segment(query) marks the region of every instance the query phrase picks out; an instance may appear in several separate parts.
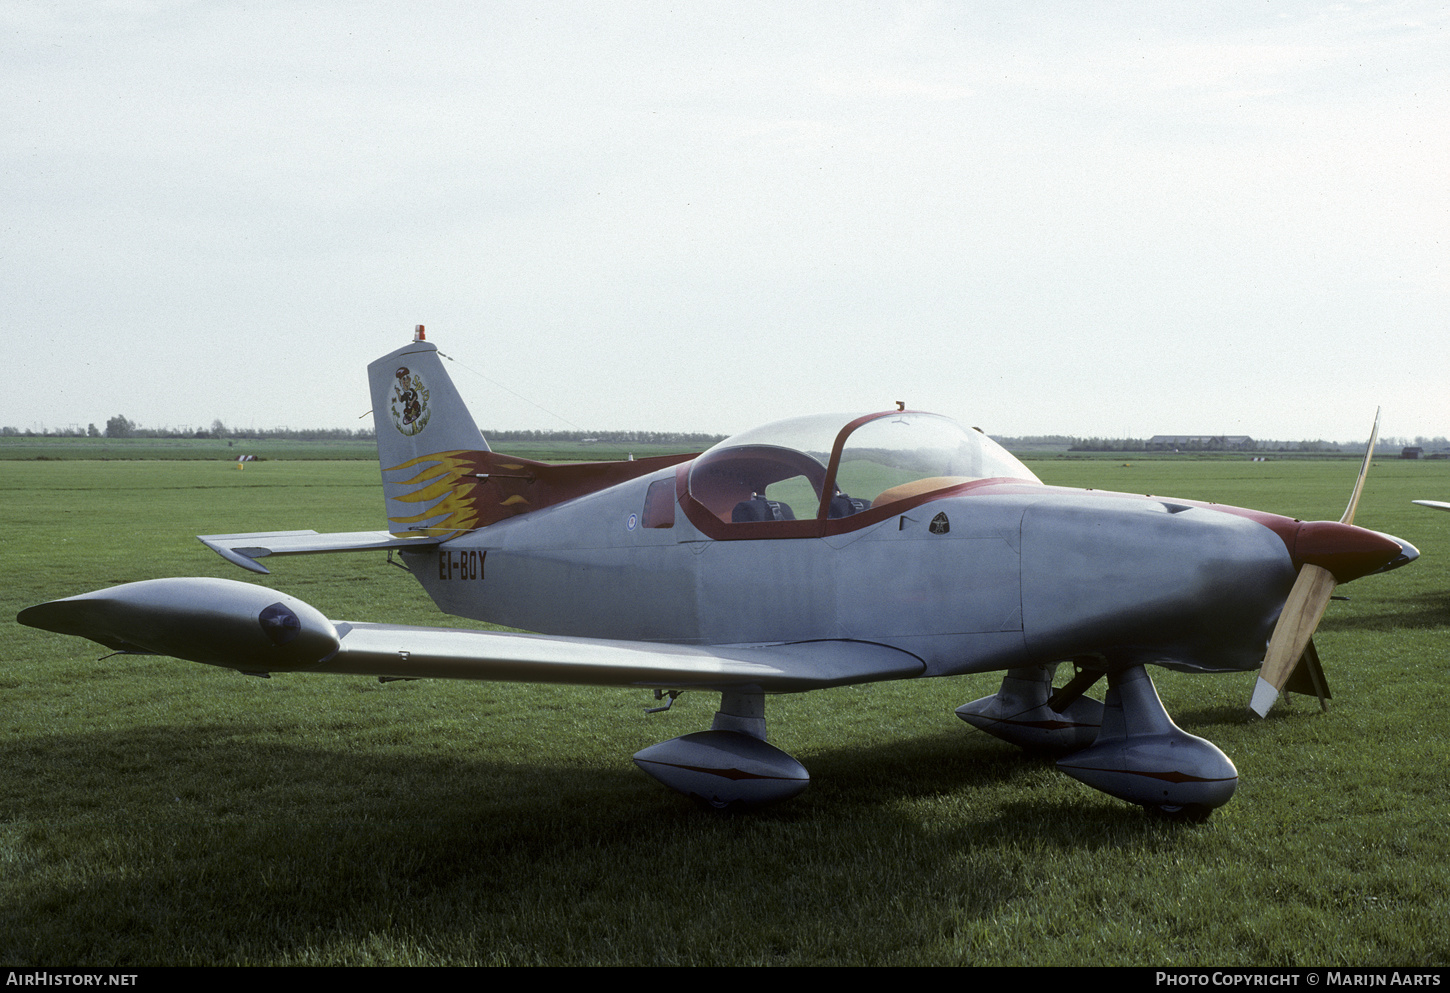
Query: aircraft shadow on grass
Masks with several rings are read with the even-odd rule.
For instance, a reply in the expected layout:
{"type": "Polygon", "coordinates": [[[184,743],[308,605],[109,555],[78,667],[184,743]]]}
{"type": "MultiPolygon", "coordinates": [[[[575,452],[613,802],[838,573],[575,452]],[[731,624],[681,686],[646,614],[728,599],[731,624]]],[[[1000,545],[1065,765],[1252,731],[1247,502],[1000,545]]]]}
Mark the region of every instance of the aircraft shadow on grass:
{"type": "Polygon", "coordinates": [[[1325,631],[1385,631],[1398,629],[1415,630],[1439,630],[1450,626],[1450,591],[1437,591],[1417,594],[1401,598],[1392,603],[1380,603],[1373,611],[1345,612],[1325,620],[1321,626],[1325,631]]]}
{"type": "MultiPolygon", "coordinates": [[[[413,839],[462,823],[475,832],[496,815],[500,822],[592,825],[594,804],[653,821],[675,809],[686,823],[710,824],[715,812],[698,822],[689,808],[657,803],[640,771],[626,764],[614,769],[545,760],[494,760],[481,753],[461,759],[398,754],[376,749],[332,750],[276,740],[274,726],[233,723],[160,727],[138,731],[37,737],[16,742],[10,757],[17,777],[53,785],[15,811],[23,818],[50,824],[114,824],[125,833],[150,823],[264,827],[276,845],[333,821],[377,825],[382,838],[393,828],[413,839]],[[69,814],[49,808],[49,797],[57,792],[97,796],[93,806],[68,806],[69,814]]],[[[813,760],[830,773],[830,788],[813,804],[774,808],[761,815],[789,820],[824,815],[831,821],[849,822],[851,808],[893,804],[902,798],[942,796],[960,791],[969,811],[973,790],[1026,784],[1051,766],[1051,754],[1008,749],[989,736],[964,741],[959,733],[942,731],[875,745],[835,745],[812,752],[813,760]]],[[[1108,806],[1111,818],[1130,825],[1147,823],[1108,806]]],[[[1102,806],[1085,793],[1078,812],[1102,806]]],[[[1070,823],[1052,829],[1072,839],[1070,823]]]]}

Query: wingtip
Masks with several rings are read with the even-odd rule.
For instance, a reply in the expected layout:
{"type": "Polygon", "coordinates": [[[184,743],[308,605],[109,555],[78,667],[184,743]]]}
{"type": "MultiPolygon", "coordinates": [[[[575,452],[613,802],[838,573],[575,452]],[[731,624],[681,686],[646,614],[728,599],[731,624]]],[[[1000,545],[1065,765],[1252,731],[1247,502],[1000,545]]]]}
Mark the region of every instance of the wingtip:
{"type": "Polygon", "coordinates": [[[214,535],[196,536],[205,546],[215,552],[226,560],[249,571],[260,574],[270,575],[270,570],[263,566],[252,557],[237,549],[229,547],[213,539],[223,538],[232,536],[214,535]]]}

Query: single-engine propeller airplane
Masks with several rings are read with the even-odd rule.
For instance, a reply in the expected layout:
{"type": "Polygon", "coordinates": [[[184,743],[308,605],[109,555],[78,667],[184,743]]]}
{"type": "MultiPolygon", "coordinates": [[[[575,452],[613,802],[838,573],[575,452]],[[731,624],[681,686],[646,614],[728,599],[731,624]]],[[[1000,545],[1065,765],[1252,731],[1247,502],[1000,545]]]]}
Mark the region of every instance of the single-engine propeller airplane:
{"type": "Polygon", "coordinates": [[[299,599],[253,584],[214,578],[153,579],[44,603],[19,613],[22,624],[88,638],[118,652],[166,655],[255,674],[302,672],[636,686],[674,697],[687,689],[721,694],[711,727],[645,748],[633,760],[666,786],[716,806],[749,806],[788,799],[807,787],[808,771],[766,740],[765,696],[874,681],[1005,671],[999,691],[957,708],[960,718],[1020,747],[1061,752],[1060,769],[1092,787],[1175,818],[1199,820],[1231,798],[1237,770],[1216,745],[1178,729],[1160,702],[1145,666],[1201,672],[1262,671],[1251,705],[1262,717],[1284,687],[1327,695],[1311,637],[1336,584],[1396,568],[1419,555],[1409,543],[1351,524],[1369,463],[1368,453],[1342,521],[1307,522],[1253,510],[1176,499],[1049,486],[984,434],[933,414],[908,410],[794,418],[732,436],[704,453],[585,464],[547,464],[491,451],[420,325],[413,341],[368,366],[388,530],[358,533],[279,532],[201,536],[206,545],[242,568],[266,574],[265,556],[381,549],[393,550],[444,612],[536,632],[522,634],[334,621],[299,599]],[[1072,662],[1077,675],[1055,691],[1052,676],[1060,662],[1072,662]],[[1104,676],[1108,686],[1102,703],[1083,694],[1104,676]]]}

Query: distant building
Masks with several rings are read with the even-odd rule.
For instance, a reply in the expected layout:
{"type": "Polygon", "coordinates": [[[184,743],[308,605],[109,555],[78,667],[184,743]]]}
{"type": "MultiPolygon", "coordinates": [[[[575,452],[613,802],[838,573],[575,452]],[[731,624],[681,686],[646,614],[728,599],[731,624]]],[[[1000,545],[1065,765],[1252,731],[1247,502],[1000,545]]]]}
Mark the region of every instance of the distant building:
{"type": "Polygon", "coordinates": [[[1145,445],[1145,450],[1239,451],[1256,449],[1257,445],[1251,437],[1240,435],[1211,436],[1207,435],[1155,435],[1145,445]]]}
{"type": "Polygon", "coordinates": [[[1418,459],[1422,457],[1423,453],[1422,447],[1416,446],[1407,446],[1402,449],[1400,456],[1403,459],[1418,459]]]}

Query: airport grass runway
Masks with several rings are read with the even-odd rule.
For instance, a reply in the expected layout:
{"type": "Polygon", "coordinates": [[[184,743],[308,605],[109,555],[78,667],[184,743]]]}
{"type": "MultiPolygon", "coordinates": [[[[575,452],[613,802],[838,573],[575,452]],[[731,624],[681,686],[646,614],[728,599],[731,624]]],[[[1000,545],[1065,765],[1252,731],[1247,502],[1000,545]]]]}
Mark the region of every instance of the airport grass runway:
{"type": "MultiPolygon", "coordinates": [[[[306,599],[332,618],[468,626],[438,614],[414,582],[377,553],[280,559],[270,578],[241,573],[201,547],[193,535],[278,529],[359,530],[383,526],[377,466],[363,462],[97,462],[0,462],[2,744],[0,771],[0,960],[11,965],[345,964],[1442,965],[1450,960],[1450,731],[1450,514],[1410,505],[1413,498],[1450,499],[1450,462],[1377,462],[1355,522],[1414,542],[1423,557],[1404,569],[1344,586],[1315,638],[1335,697],[1328,712],[1298,696],[1260,722],[1246,711],[1254,675],[1192,676],[1151,669],[1168,710],[1183,728],[1218,743],[1240,769],[1239,793],[1204,826],[1169,825],[959,722],[952,708],[996,689],[997,675],[849,687],[769,700],[771,739],[810,769],[813,785],[795,801],[752,815],[720,817],[698,809],[633,768],[633,751],[708,726],[718,699],[686,693],[668,713],[646,716],[647,691],[285,675],[266,680],[170,659],[104,655],[97,645],[16,625],[17,610],[45,600],[159,575],[211,575],[262,582],[306,599]]],[[[1339,519],[1358,463],[1102,460],[1033,462],[1045,482],[1221,501],[1313,519],[1339,519]]]]}

